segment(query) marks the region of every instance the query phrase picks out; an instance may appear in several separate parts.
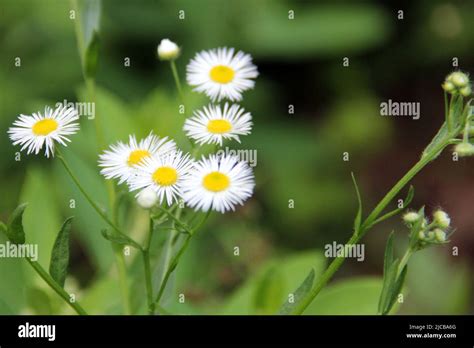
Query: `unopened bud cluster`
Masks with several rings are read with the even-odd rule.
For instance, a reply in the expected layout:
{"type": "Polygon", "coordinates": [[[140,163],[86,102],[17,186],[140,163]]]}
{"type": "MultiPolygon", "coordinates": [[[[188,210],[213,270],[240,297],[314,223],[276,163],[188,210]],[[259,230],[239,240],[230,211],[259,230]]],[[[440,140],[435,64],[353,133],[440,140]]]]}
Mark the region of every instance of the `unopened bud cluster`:
{"type": "Polygon", "coordinates": [[[465,97],[469,97],[472,93],[472,89],[468,75],[460,71],[455,71],[447,76],[442,86],[445,91],[451,94],[455,94],[459,93],[461,95],[465,97]]]}
{"type": "Polygon", "coordinates": [[[436,244],[444,244],[448,242],[447,238],[448,236],[451,224],[451,220],[448,214],[442,210],[438,209],[433,213],[431,222],[426,218],[422,208],[419,212],[409,211],[402,216],[404,221],[410,229],[412,245],[413,249],[421,249],[428,246],[436,244]]]}

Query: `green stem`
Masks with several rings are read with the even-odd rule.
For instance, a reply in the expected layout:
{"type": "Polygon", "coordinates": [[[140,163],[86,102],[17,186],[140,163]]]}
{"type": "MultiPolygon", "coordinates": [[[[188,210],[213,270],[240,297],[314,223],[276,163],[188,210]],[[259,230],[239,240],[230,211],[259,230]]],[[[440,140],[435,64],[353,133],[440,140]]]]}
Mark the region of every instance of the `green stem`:
{"type": "Polygon", "coordinates": [[[176,66],[175,61],[171,59],[170,64],[174,80],[175,83],[177,88],[181,103],[184,105],[184,96],[183,94],[181,85],[178,72],[176,66]]]}
{"type": "Polygon", "coordinates": [[[148,312],[150,315],[154,315],[155,311],[155,304],[153,301],[153,290],[151,276],[151,272],[150,257],[149,252],[151,241],[153,234],[153,229],[154,227],[153,220],[150,216],[149,229],[145,242],[142,252],[143,261],[144,263],[145,279],[145,283],[147,296],[148,312]]]}
{"type": "Polygon", "coordinates": [[[189,245],[190,240],[192,236],[193,235],[186,235],[186,238],[183,244],[177,253],[173,258],[170,263],[168,268],[162,281],[156,298],[155,303],[159,303],[163,294],[169,279],[169,278],[179,262],[179,261],[181,257],[184,253],[189,245]]]}
{"type": "Polygon", "coordinates": [[[31,266],[39,275],[58,295],[71,307],[80,315],[87,315],[87,313],[81,306],[77,301],[71,303],[71,296],[48,274],[38,262],[34,261],[29,258],[25,258],[26,260],[31,266]]]}
{"type": "Polygon", "coordinates": [[[172,260],[169,265],[167,269],[156,298],[155,303],[159,303],[163,294],[169,279],[172,273],[178,264],[181,257],[189,246],[189,243],[192,237],[203,225],[207,220],[210,214],[211,210],[209,210],[206,214],[204,218],[195,226],[187,236],[181,247],[172,260]]]}
{"type": "MultiPolygon", "coordinates": [[[[77,40],[77,46],[80,58],[83,75],[87,91],[90,101],[96,105],[96,83],[94,78],[88,77],[85,71],[85,60],[84,53],[86,50],[84,39],[84,29],[82,25],[81,12],[79,11],[78,0],[71,0],[73,8],[77,16],[75,23],[75,32],[77,40]]],[[[119,277],[119,281],[121,289],[123,305],[126,314],[131,314],[131,306],[127,275],[125,258],[122,247],[115,243],[111,242],[119,277]]],[[[105,146],[105,139],[103,130],[101,126],[100,119],[97,115],[94,115],[94,125],[96,134],[97,146],[99,153],[105,146]]],[[[116,197],[115,188],[112,181],[107,181],[106,184],[109,200],[110,207],[113,217],[112,219],[117,223],[117,217],[115,213],[116,197]]],[[[68,171],[81,191],[89,202],[99,214],[113,229],[122,234],[118,229],[105,215],[88,196],[82,188],[69,170],[68,171]]],[[[60,156],[66,168],[65,160],[60,156]]]]}
{"type": "Polygon", "coordinates": [[[60,160],[63,166],[69,175],[88,202],[104,221],[117,232],[122,233],[113,223],[94,201],[85,190],[82,186],[70,167],[63,156],[58,147],[55,148],[59,156],[57,156],[60,160]]]}
{"type": "MultiPolygon", "coordinates": [[[[112,245],[117,268],[125,312],[129,315],[131,312],[131,307],[126,268],[122,247],[113,242],[112,245]]],[[[120,230],[107,216],[98,206],[85,190],[82,186],[63,156],[58,147],[56,149],[59,158],[66,171],[88,202],[103,220],[119,234],[132,241],[129,237],[122,232],[120,230]]]]}
{"type": "MultiPolygon", "coordinates": [[[[346,244],[351,245],[357,243],[374,224],[373,223],[381,213],[392,200],[409,181],[429,163],[435,158],[437,154],[445,148],[450,142],[451,134],[450,134],[428,153],[424,156],[401,178],[383,198],[364,221],[358,234],[354,233],[346,244]]],[[[292,314],[302,314],[309,305],[324,287],[341,266],[346,259],[342,257],[338,257],[332,261],[328,267],[311,290],[297,305],[292,312],[292,314]]]]}

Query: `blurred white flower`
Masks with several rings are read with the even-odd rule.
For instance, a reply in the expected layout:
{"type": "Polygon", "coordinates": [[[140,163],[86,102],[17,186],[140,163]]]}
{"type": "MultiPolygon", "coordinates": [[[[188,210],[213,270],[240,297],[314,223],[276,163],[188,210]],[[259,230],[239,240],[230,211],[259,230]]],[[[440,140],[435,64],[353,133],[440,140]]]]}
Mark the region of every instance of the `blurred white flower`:
{"type": "Polygon", "coordinates": [[[148,187],[144,189],[137,195],[137,202],[141,207],[145,209],[149,209],[155,205],[158,201],[158,197],[155,191],[150,187],[148,187]]]}
{"type": "Polygon", "coordinates": [[[180,54],[180,49],[177,45],[177,44],[173,42],[168,39],[163,39],[158,46],[157,50],[158,56],[161,60],[173,60],[177,58],[180,54]]]}

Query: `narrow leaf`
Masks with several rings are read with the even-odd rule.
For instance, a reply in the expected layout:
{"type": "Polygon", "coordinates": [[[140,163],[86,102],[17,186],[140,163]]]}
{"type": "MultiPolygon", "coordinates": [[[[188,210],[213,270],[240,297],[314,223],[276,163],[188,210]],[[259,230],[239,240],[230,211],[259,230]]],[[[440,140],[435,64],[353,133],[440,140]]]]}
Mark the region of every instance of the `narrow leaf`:
{"type": "Polygon", "coordinates": [[[383,285],[379,300],[378,308],[378,312],[383,314],[384,313],[388,303],[390,302],[391,296],[391,290],[395,282],[398,268],[399,260],[397,259],[391,264],[386,273],[384,273],[383,285]]]}
{"type": "Polygon", "coordinates": [[[351,174],[356,193],[358,202],[358,209],[354,222],[354,230],[357,234],[359,232],[361,223],[362,215],[362,202],[360,193],[355,177],[353,172],[351,172],[351,174]]]}
{"type": "Polygon", "coordinates": [[[311,270],[305,279],[293,294],[293,300],[291,303],[289,299],[287,299],[281,308],[279,314],[286,315],[292,313],[293,308],[299,303],[312,288],[314,282],[315,274],[314,268],[311,270]]]}
{"type": "Polygon", "coordinates": [[[99,48],[100,47],[99,42],[99,37],[98,32],[94,31],[92,40],[87,47],[85,52],[84,67],[85,75],[90,78],[94,78],[96,74],[98,64],[99,48]]]}
{"type": "Polygon", "coordinates": [[[388,314],[392,308],[396,301],[398,296],[402,290],[406,275],[407,271],[407,266],[405,266],[401,273],[399,277],[394,284],[390,294],[390,299],[387,304],[387,305],[382,314],[388,314]]]}
{"type": "Polygon", "coordinates": [[[81,55],[82,56],[83,68],[85,76],[89,78],[94,78],[96,73],[99,47],[99,39],[98,35],[99,31],[101,12],[101,0],[77,0],[80,22],[80,29],[79,33],[82,37],[78,38],[83,44],[81,55]]]}
{"type": "Polygon", "coordinates": [[[142,247],[137,243],[130,238],[125,235],[114,233],[109,231],[105,229],[104,228],[101,232],[104,238],[114,243],[121,245],[129,245],[134,247],[138,249],[142,249],[142,247]]]}
{"type": "Polygon", "coordinates": [[[271,314],[278,310],[285,295],[283,290],[284,286],[284,279],[279,269],[275,266],[267,270],[263,276],[262,280],[258,284],[254,297],[254,306],[258,314],[271,314]]]}
{"type": "Polygon", "coordinates": [[[69,247],[71,224],[74,217],[68,217],[63,224],[57,236],[52,250],[50,263],[49,272],[52,278],[62,287],[64,287],[65,280],[67,275],[67,271],[69,263],[70,251],[70,245],[69,247]]]}
{"type": "MultiPolygon", "coordinates": [[[[436,147],[440,144],[445,141],[449,134],[448,131],[448,126],[445,122],[441,127],[436,135],[434,136],[432,140],[424,150],[422,153],[422,158],[426,156],[436,147]]],[[[434,159],[439,156],[439,155],[441,151],[440,152],[436,154],[433,158],[434,159]]]]}
{"type": "Polygon", "coordinates": [[[23,213],[26,208],[27,204],[26,203],[17,207],[10,217],[8,224],[7,232],[7,236],[12,243],[19,244],[25,244],[25,235],[23,225],[23,213]]]}
{"type": "Polygon", "coordinates": [[[0,232],[5,233],[3,234],[7,235],[7,227],[4,223],[0,221],[0,232]]]}
{"type": "Polygon", "coordinates": [[[393,263],[394,253],[393,243],[394,235],[394,231],[392,231],[389,236],[387,242],[385,250],[384,259],[384,275],[388,273],[390,265],[393,263]]]}

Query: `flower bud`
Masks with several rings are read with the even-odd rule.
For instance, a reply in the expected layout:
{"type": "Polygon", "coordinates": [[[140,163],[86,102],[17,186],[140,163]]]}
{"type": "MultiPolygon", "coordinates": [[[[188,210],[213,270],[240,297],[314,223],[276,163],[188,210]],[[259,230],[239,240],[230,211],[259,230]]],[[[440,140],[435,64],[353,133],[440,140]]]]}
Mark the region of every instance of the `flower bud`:
{"type": "Polygon", "coordinates": [[[468,85],[460,89],[460,94],[465,97],[469,97],[472,93],[472,90],[470,86],[468,85]]]}
{"type": "Polygon", "coordinates": [[[173,42],[168,39],[163,39],[158,46],[157,50],[158,54],[158,57],[162,60],[173,60],[177,58],[180,54],[180,49],[177,45],[177,44],[173,42]]]}
{"type": "Polygon", "coordinates": [[[445,91],[449,93],[453,93],[455,91],[455,87],[453,83],[449,81],[445,81],[442,85],[442,87],[445,91]]]}
{"type": "Polygon", "coordinates": [[[433,213],[433,217],[435,222],[440,228],[444,229],[449,227],[451,222],[450,218],[447,213],[441,210],[438,210],[433,213]]]}
{"type": "Polygon", "coordinates": [[[464,73],[460,71],[455,71],[448,76],[446,80],[452,83],[455,87],[460,88],[466,87],[469,83],[469,79],[467,75],[464,73]]]}
{"type": "Polygon", "coordinates": [[[424,241],[426,237],[424,231],[419,231],[418,235],[418,239],[423,241],[423,239],[424,241]]]}
{"type": "Polygon", "coordinates": [[[434,232],[434,236],[436,241],[441,243],[446,241],[446,233],[442,230],[438,228],[433,231],[434,232]]]}
{"type": "Polygon", "coordinates": [[[454,151],[461,157],[465,157],[474,155],[474,145],[473,145],[469,143],[465,143],[463,142],[464,143],[460,143],[455,146],[454,151]]]}
{"type": "Polygon", "coordinates": [[[145,209],[149,209],[154,206],[157,202],[158,201],[158,197],[155,191],[150,187],[143,189],[137,196],[137,202],[141,207],[145,209]]]}
{"type": "Polygon", "coordinates": [[[403,217],[404,222],[408,224],[412,224],[416,222],[420,217],[420,215],[418,213],[414,212],[408,212],[404,214],[403,217]]]}

